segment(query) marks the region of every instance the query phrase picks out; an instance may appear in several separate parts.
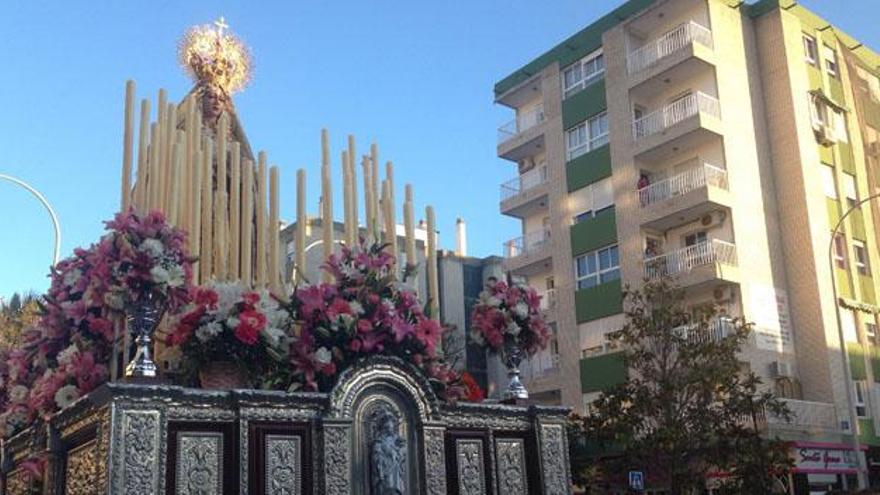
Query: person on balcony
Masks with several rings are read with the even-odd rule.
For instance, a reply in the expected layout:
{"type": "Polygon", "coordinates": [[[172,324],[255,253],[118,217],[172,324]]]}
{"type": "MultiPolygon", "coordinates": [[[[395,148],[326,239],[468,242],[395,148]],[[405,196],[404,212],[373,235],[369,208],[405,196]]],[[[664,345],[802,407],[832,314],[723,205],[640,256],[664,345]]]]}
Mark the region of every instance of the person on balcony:
{"type": "Polygon", "coordinates": [[[641,173],[639,179],[637,183],[637,189],[639,192],[641,206],[646,206],[648,198],[648,191],[645,189],[650,185],[650,181],[646,173],[641,173]]]}

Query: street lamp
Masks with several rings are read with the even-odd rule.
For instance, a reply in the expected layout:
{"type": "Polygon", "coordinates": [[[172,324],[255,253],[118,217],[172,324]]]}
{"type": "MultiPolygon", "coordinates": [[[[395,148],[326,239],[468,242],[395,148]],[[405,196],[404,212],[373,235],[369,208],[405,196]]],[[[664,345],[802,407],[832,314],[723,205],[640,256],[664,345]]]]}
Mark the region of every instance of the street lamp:
{"type": "Polygon", "coordinates": [[[59,262],[61,243],[61,233],[60,224],[54,210],[44,195],[25,182],[12,176],[0,173],[0,179],[4,179],[20,186],[28,191],[39,200],[48,212],[53,224],[55,238],[53,258],[53,266],[59,262]]]}
{"type": "Polygon", "coordinates": [[[828,257],[833,289],[834,307],[836,316],[838,335],[843,359],[844,373],[846,384],[846,391],[852,435],[852,442],[854,453],[859,464],[857,476],[859,489],[867,486],[865,478],[866,467],[861,454],[861,445],[858,433],[858,420],[855,408],[853,394],[853,383],[848,353],[842,326],[842,319],[839,305],[833,253],[835,240],[839,230],[845,219],[854,211],[861,208],[863,204],[879,197],[880,193],[866,197],[848,209],[839,219],[832,231],[828,249],[828,257]]]}

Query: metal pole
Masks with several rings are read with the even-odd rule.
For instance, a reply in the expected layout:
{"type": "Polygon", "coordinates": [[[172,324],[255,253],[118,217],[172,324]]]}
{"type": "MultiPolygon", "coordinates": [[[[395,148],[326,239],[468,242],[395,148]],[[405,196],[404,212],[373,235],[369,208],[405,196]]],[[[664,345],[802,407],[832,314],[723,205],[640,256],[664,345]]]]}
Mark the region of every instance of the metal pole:
{"type": "Polygon", "coordinates": [[[834,242],[840,227],[848,216],[854,211],[860,208],[862,204],[880,197],[880,193],[864,198],[844,213],[837,222],[832,231],[828,249],[829,266],[832,280],[833,300],[837,324],[838,337],[840,344],[843,361],[844,373],[846,384],[845,388],[849,410],[849,416],[852,433],[852,443],[855,455],[859,465],[857,476],[859,489],[866,488],[866,473],[867,469],[861,453],[861,445],[858,432],[858,418],[855,410],[853,394],[853,383],[848,353],[842,327],[842,319],[839,304],[833,255],[834,242]]]}
{"type": "Polygon", "coordinates": [[[61,230],[57,215],[45,196],[24,181],[8,175],[0,173],[0,179],[4,179],[20,186],[24,188],[39,200],[48,212],[53,224],[55,238],[53,258],[53,266],[59,262],[61,246],[61,230]]]}

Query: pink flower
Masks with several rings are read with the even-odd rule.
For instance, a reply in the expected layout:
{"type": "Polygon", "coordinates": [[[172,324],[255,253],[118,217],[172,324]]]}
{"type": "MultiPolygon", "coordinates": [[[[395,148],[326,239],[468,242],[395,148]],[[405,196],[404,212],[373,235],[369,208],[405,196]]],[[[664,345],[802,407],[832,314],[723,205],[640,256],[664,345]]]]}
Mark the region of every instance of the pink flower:
{"type": "Polygon", "coordinates": [[[359,319],[357,323],[357,328],[359,333],[367,333],[372,332],[374,328],[372,322],[366,319],[359,319]]]}
{"type": "Polygon", "coordinates": [[[402,342],[407,336],[415,334],[416,330],[414,326],[410,323],[401,318],[395,318],[392,323],[392,330],[394,335],[394,339],[396,343],[402,342]]]}
{"type": "Polygon", "coordinates": [[[244,311],[239,316],[240,321],[234,332],[235,336],[242,342],[249,345],[255,344],[259,337],[259,332],[266,326],[266,317],[262,313],[255,311],[244,311]]]}
{"type": "Polygon", "coordinates": [[[426,352],[429,356],[434,357],[436,351],[436,347],[443,331],[443,329],[439,322],[435,320],[426,318],[422,318],[416,325],[416,338],[425,346],[426,352]]]}

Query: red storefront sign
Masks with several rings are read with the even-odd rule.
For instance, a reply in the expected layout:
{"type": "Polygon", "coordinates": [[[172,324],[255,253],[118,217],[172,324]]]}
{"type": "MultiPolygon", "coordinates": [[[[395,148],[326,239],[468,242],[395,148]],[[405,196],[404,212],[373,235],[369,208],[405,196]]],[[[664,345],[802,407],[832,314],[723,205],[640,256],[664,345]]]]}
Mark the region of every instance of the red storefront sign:
{"type": "Polygon", "coordinates": [[[851,446],[844,444],[809,442],[794,442],[792,449],[792,455],[795,465],[792,471],[802,473],[826,473],[830,474],[839,473],[856,473],[860,464],[851,446]]]}

